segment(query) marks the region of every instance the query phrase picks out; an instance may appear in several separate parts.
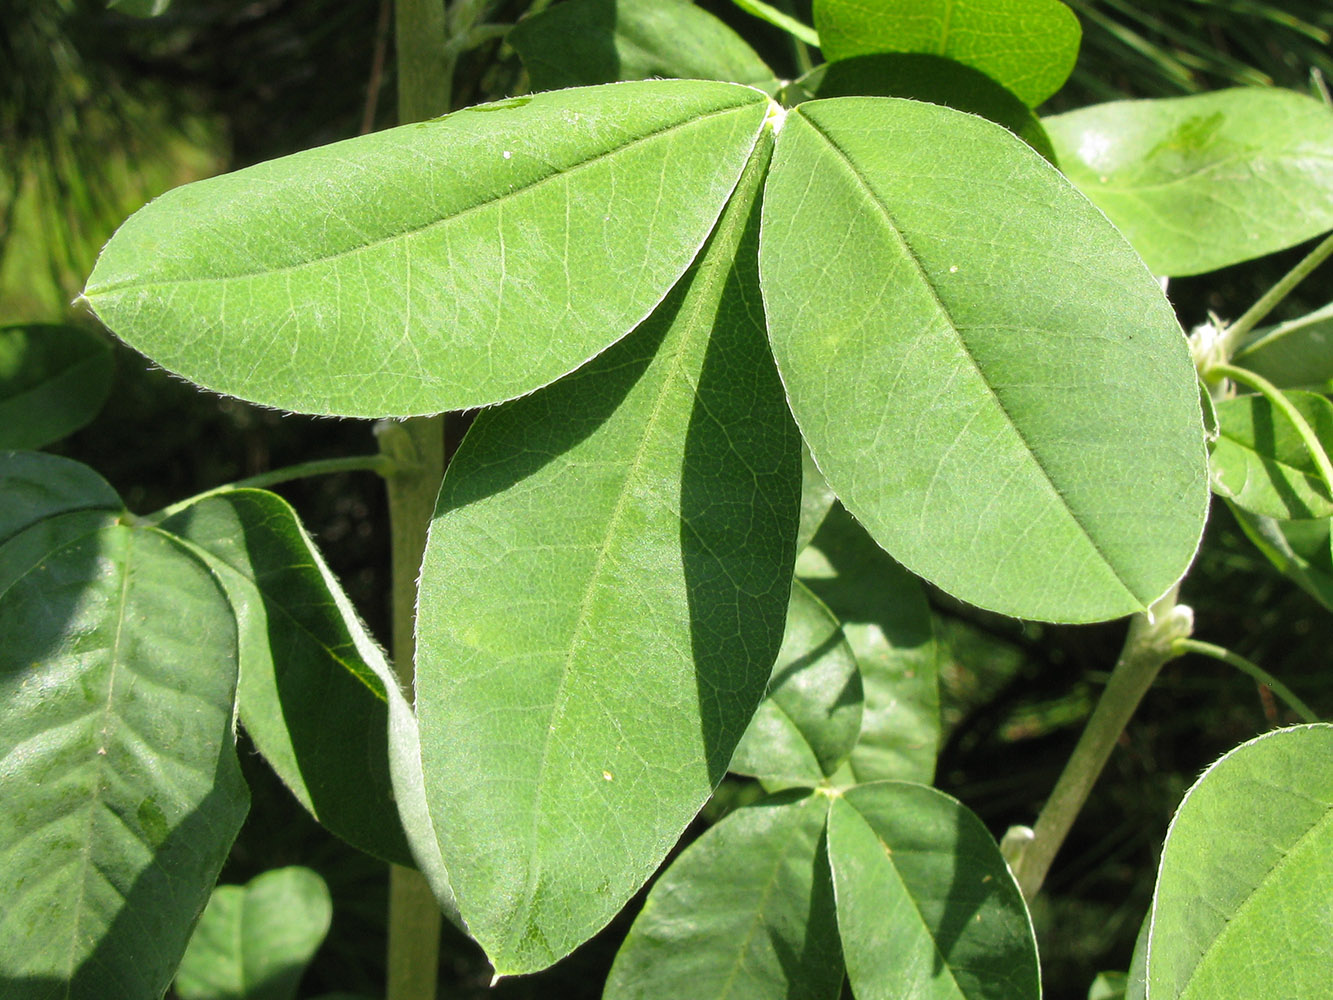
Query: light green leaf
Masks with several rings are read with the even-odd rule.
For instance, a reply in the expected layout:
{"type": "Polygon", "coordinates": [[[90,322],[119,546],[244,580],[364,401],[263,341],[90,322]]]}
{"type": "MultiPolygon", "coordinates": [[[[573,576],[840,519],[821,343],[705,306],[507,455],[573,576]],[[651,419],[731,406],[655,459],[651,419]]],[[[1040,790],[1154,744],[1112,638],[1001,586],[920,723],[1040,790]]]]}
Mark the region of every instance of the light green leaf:
{"type": "Polygon", "coordinates": [[[801,451],[802,459],[802,488],[801,515],[797,543],[797,552],[803,550],[813,538],[834,504],[836,498],[811,456],[808,448],[802,443],[801,451]]]}
{"type": "Polygon", "coordinates": [[[850,778],[862,783],[883,779],[902,779],[928,783],[933,779],[940,734],[939,694],[936,645],[930,611],[919,582],[883,552],[842,507],[833,508],[811,545],[798,558],[797,575],[830,609],[839,620],[859,664],[864,693],[861,733],[850,757],[850,778]]]}
{"type": "Polygon", "coordinates": [[[1036,945],[1026,906],[999,849],[980,820],[957,801],[929,787],[903,782],[878,782],[851,789],[832,803],[828,825],[828,851],[834,878],[838,923],[849,979],[858,1000],[895,1000],[907,996],[928,1000],[1037,1000],[1041,994],[1036,945]]]}
{"type": "Polygon", "coordinates": [[[1333,112],[1319,100],[1281,89],[1240,88],[1179,98],[1111,102],[1045,119],[1044,123],[1067,175],[1121,229],[1155,274],[1177,276],[1207,272],[1286,248],[1333,228],[1333,112]]]}
{"type": "Polygon", "coordinates": [[[1258,374],[1281,388],[1326,388],[1333,376],[1333,302],[1303,317],[1260,330],[1233,356],[1233,363],[1258,374]]]}
{"type": "Polygon", "coordinates": [[[730,771],[763,779],[812,786],[817,785],[846,759],[860,734],[862,715],[862,683],[856,660],[838,621],[824,604],[797,580],[793,585],[783,643],[775,663],[767,691],[741,741],[730,764],[730,771]]]}
{"type": "Polygon", "coordinates": [[[264,872],[244,886],[230,885],[215,888],[185,951],[175,982],[175,991],[182,1000],[293,1000],[303,972],[327,934],[332,916],[331,898],[323,878],[307,867],[288,867],[264,872]]]}
{"type": "Polygon", "coordinates": [[[735,811],[688,847],[657,881],[615,959],[603,1000],[734,1000],[837,1000],[843,980],[824,830],[828,799],[820,795],[783,793],[735,811]]]}
{"type": "Polygon", "coordinates": [[[0,328],[0,449],[41,448],[68,435],[90,422],[103,405],[110,390],[114,370],[111,351],[106,339],[70,325],[27,324],[0,328]]]}
{"type": "Polygon", "coordinates": [[[769,100],[751,88],[701,81],[654,81],[611,85],[517,98],[303,152],[176,189],[145,207],[121,227],[101,255],[84,294],[107,326],[154,361],[208,388],[289,410],[351,416],[418,415],[491,403],[531,391],[565,374],[626,334],[648,315],[694,259],[731,192],[761,130],[769,100]]]}
{"type": "Polygon", "coordinates": [[[656,77],[716,80],[763,86],[776,79],[774,73],[744,39],[717,18],[686,0],[569,0],[518,22],[507,38],[521,56],[535,91],[656,77]]]}
{"type": "Polygon", "coordinates": [[[770,146],[765,139],[700,260],[646,324],[613,350],[544,391],[478,416],[445,477],[423,564],[418,629],[417,699],[426,785],[443,853],[464,918],[501,975],[533,971],[563,956],[608,921],[653,871],[719,780],[764,690],[783,633],[799,512],[799,441],[765,345],[756,285],[757,193],[770,146]]]}
{"type": "MultiPolygon", "coordinates": [[[[1301,437],[1289,419],[1264,396],[1252,395],[1225,400],[1216,405],[1221,432],[1211,448],[1211,480],[1214,491],[1256,514],[1283,519],[1325,518],[1333,514],[1333,499],[1301,437]]],[[[1327,451],[1333,449],[1333,403],[1321,395],[1291,390],[1285,394],[1295,409],[1303,416],[1327,451]]]]}
{"type": "Polygon", "coordinates": [[[1125,1000],[1126,995],[1127,977],[1125,972],[1102,972],[1097,975],[1089,989],[1087,1000],[1125,1000]]]}
{"type": "Polygon", "coordinates": [[[1160,288],[1119,234],[1042,158],[1000,126],[947,108],[892,98],[844,98],[803,104],[785,117],[765,193],[761,271],[771,341],[797,423],[834,492],[880,544],[908,568],[969,603],[1018,617],[1074,622],[1112,618],[1146,608],[1185,572],[1199,540],[1207,503],[1206,463],[1196,377],[1180,327],[1160,288]]]}
{"type": "Polygon", "coordinates": [[[388,713],[386,677],[392,676],[380,650],[366,633],[291,507],[277,495],[258,490],[236,490],[203,498],[163,522],[162,528],[190,542],[222,582],[237,617],[240,646],[239,710],[242,724],[266,759],[305,808],[326,827],[359,849],[396,863],[411,865],[411,856],[399,822],[388,764],[388,713]]]}
{"type": "Polygon", "coordinates": [[[232,725],[236,671],[236,626],[225,596],[204,566],[171,537],[155,529],[114,524],[70,538],[0,592],[0,800],[0,899],[0,992],[9,1000],[36,998],[156,1000],[164,993],[247,809],[248,795],[235,758],[232,725]]]}
{"type": "Polygon", "coordinates": [[[0,533],[1,544],[43,520],[69,513],[82,511],[123,512],[123,505],[117,493],[101,476],[83,464],[69,459],[35,452],[0,452],[0,533]]]}
{"type": "Polygon", "coordinates": [[[910,52],[944,56],[978,70],[1016,94],[1027,106],[1035,107],[1058,90],[1072,71],[1079,49],[1081,29],[1073,11],[1057,0],[814,0],[813,12],[824,55],[831,61],[881,52],[910,52]]]}
{"type": "Polygon", "coordinates": [[[1147,1000],[1224,997],[1234,1000],[1327,996],[1333,951],[1329,888],[1333,885],[1333,726],[1317,724],[1270,732],[1236,748],[1211,767],[1187,793],[1171,825],[1163,850],[1153,903],[1147,953],[1147,1000]]]}

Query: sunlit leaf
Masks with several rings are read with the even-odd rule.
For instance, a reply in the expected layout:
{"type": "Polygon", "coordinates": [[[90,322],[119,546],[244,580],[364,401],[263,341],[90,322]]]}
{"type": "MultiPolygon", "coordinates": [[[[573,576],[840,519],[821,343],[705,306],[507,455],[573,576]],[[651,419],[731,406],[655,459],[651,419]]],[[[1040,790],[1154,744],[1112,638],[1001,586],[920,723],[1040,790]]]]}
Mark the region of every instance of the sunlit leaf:
{"type": "Polygon", "coordinates": [[[247,809],[248,795],[235,758],[232,723],[236,672],[236,626],[225,596],[205,567],[177,541],[155,529],[110,523],[89,532],[87,524],[54,543],[42,560],[7,580],[0,597],[0,781],[0,899],[0,993],[9,998],[157,999],[164,993],[247,809]]]}
{"type": "Polygon", "coordinates": [[[1000,126],[936,105],[889,98],[844,98],[803,104],[786,115],[765,192],[761,272],[771,341],[796,420],[831,488],[877,541],[903,565],[965,601],[1013,616],[1074,622],[1113,618],[1147,607],[1186,570],[1199,539],[1207,503],[1206,465],[1196,376],[1178,323],[1160,288],[1117,231],[1045,161],[1000,126]]]}
{"type": "Polygon", "coordinates": [[[1325,388],[1333,376],[1333,302],[1303,317],[1260,330],[1233,357],[1233,362],[1260,375],[1281,388],[1298,388],[1302,387],[1325,388]]]}
{"type": "Polygon", "coordinates": [[[756,290],[757,194],[769,147],[765,139],[700,260],[649,321],[609,352],[554,386],[477,417],[445,478],[423,565],[418,624],[417,698],[426,786],[443,854],[465,921],[502,975],[535,970],[564,955],[609,920],[655,868],[722,776],[763,691],[781,639],[793,564],[801,481],[799,441],[766,348],[756,290]]]}
{"type": "MultiPolygon", "coordinates": [[[[1254,395],[1225,400],[1216,405],[1221,431],[1211,450],[1210,467],[1213,490],[1255,514],[1283,519],[1325,518],[1333,514],[1333,498],[1303,440],[1288,417],[1263,396],[1254,395]]],[[[1292,390],[1285,394],[1294,408],[1302,415],[1326,450],[1333,450],[1333,404],[1322,395],[1292,390]]]]}
{"type": "Polygon", "coordinates": [[[693,260],[719,215],[756,142],[769,101],[753,88],[699,81],[651,81],[519,97],[288,156],[174,190],[131,217],[104,249],[84,294],[112,331],[165,367],[211,389],[290,410],[358,416],[410,415],[457,409],[511,398],[553,381],[622,337],[648,315],[693,260]]]}
{"type": "Polygon", "coordinates": [[[1177,276],[1207,272],[1289,247],[1333,228],[1333,112],[1320,101],[1296,92],[1263,88],[1240,88],[1186,97],[1101,104],[1043,120],[1064,172],[1125,234],[1155,274],[1177,276]]]}
{"type": "Polygon", "coordinates": [[[653,77],[716,80],[764,86],[775,79],[775,74],[743,39],[716,17],[686,0],[569,0],[520,21],[507,37],[522,58],[535,90],[539,91],[653,77]]]}
{"type": "Polygon", "coordinates": [[[975,68],[1019,96],[1029,106],[1036,106],[1057,91],[1071,73],[1077,56],[1081,34],[1078,20],[1066,5],[1055,0],[814,0],[814,18],[824,55],[831,61],[872,53],[907,52],[943,56],[975,68]]]}
{"type": "Polygon", "coordinates": [[[842,507],[833,508],[811,545],[797,559],[798,578],[830,608],[838,619],[860,667],[864,699],[861,732],[849,760],[850,778],[861,783],[884,779],[901,779],[928,783],[933,779],[940,732],[937,650],[930,611],[919,582],[883,552],[842,507]]]}
{"type": "Polygon", "coordinates": [[[731,771],[773,781],[814,786],[833,773],[850,753],[860,733],[862,717],[862,683],[856,660],[835,616],[798,580],[793,586],[782,647],[775,662],[767,693],[750,723],[730,764],[731,771]]]}
{"type": "Polygon", "coordinates": [[[1036,945],[1026,906],[999,849],[980,820],[953,799],[929,787],[903,782],[879,782],[852,788],[831,804],[828,827],[828,850],[834,878],[838,923],[850,983],[858,1000],[895,1000],[908,996],[932,1000],[1036,1000],[1041,994],[1036,945]]]}
{"type": "Polygon", "coordinates": [[[1333,951],[1329,906],[1333,872],[1333,725],[1309,725],[1268,733],[1236,748],[1211,767],[1187,793],[1167,834],[1155,890],[1147,951],[1147,1000],[1218,997],[1241,1000],[1326,996],[1333,951]]]}
{"type": "Polygon", "coordinates": [[[293,1000],[303,972],[327,933],[332,919],[332,902],[324,880],[309,868],[291,867],[266,871],[245,885],[216,886],[185,951],[174,985],[180,1000],[293,1000]]]}
{"type": "Polygon", "coordinates": [[[237,615],[240,646],[239,710],[242,724],[262,754],[301,803],[322,824],[358,848],[399,864],[412,863],[398,818],[388,765],[387,665],[324,564],[291,507],[277,495],[257,490],[239,490],[206,497],[169,518],[161,527],[192,543],[217,574],[237,615]]]}
{"type": "Polygon", "coordinates": [[[657,881],[618,954],[606,985],[605,1000],[732,1000],[837,1000],[843,978],[824,832],[827,801],[823,796],[783,793],[734,812],[687,848],[657,881]]]}

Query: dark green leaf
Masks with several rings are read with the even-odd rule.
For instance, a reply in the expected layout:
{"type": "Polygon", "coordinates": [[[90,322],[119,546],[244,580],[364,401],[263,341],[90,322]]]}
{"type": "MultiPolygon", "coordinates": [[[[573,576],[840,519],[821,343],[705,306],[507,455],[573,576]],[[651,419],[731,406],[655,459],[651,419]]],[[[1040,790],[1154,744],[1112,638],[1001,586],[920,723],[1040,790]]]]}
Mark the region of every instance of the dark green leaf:
{"type": "Polygon", "coordinates": [[[5,761],[0,819],[0,993],[9,1000],[60,998],[156,1000],[163,995],[247,808],[248,796],[235,759],[232,724],[236,673],[236,626],[225,596],[205,567],[175,540],[155,529],[114,525],[68,540],[0,593],[0,759],[5,761]]]}
{"type": "Polygon", "coordinates": [[[795,85],[812,98],[830,98],[854,96],[880,96],[908,98],[942,105],[983,117],[1002,125],[1023,139],[1046,159],[1055,161],[1054,150],[1038,118],[1028,106],[1010,91],[981,72],[949,58],[921,53],[882,53],[855,57],[818,66],[795,85]]]}
{"type": "MultiPolygon", "coordinates": [[[[1255,514],[1282,519],[1326,518],[1333,514],[1333,499],[1301,437],[1290,420],[1264,396],[1253,395],[1226,400],[1216,405],[1221,433],[1212,446],[1210,465],[1213,490],[1255,514]]],[[[1327,452],[1333,449],[1333,403],[1321,395],[1299,391],[1285,393],[1294,408],[1303,416],[1327,452]]]]}
{"type": "Polygon", "coordinates": [[[1167,834],[1155,892],[1147,951],[1147,994],[1150,1000],[1213,997],[1244,1000],[1327,996],[1333,959],[1333,934],[1329,933],[1330,888],[1333,884],[1333,725],[1309,725],[1267,733],[1230,752],[1210,768],[1187,793],[1167,834]]]}
{"type": "Polygon", "coordinates": [[[925,1000],[1037,1000],[1041,994],[1036,945],[1026,906],[999,849],[980,820],[954,799],[925,786],[902,782],[878,782],[851,789],[831,804],[828,827],[828,850],[834,878],[838,923],[849,979],[858,1000],[896,1000],[908,996],[925,1000]]]}
{"type": "Polygon", "coordinates": [[[1056,92],[1074,69],[1082,30],[1071,9],[1056,0],[814,0],[813,11],[823,53],[831,61],[872,53],[907,52],[944,56],[977,69],[1011,91],[1032,108],[1056,92]]]}
{"type": "Polygon", "coordinates": [[[185,951],[174,985],[180,1000],[293,1000],[302,974],[327,933],[332,917],[331,899],[325,881],[310,868],[290,867],[264,872],[244,886],[230,885],[215,888],[185,951]]]}
{"type": "Polygon", "coordinates": [[[603,1000],[837,1000],[843,978],[824,831],[828,800],[822,796],[785,793],[737,810],[686,849],[657,881],[618,954],[607,983],[603,1000]]]}
{"type": "Polygon", "coordinates": [[[1207,506],[1207,475],[1196,375],[1180,328],[1161,290],[1120,235],[1043,159],[1001,127],[949,108],[892,98],[844,98],[803,104],[786,115],[765,192],[761,272],[771,341],[796,420],[830,486],[873,537],[904,565],[963,600],[1012,616],[1074,622],[1118,617],[1151,605],[1186,570],[1198,543],[1207,506]]]}
{"type": "Polygon", "coordinates": [[[760,704],[729,766],[733,772],[755,776],[768,781],[816,786],[845,760],[858,739],[862,718],[862,683],[856,660],[838,622],[825,605],[797,580],[793,585],[783,643],[775,663],[765,698],[760,704]]]}
{"type": "Polygon", "coordinates": [[[1303,317],[1256,331],[1254,338],[1234,354],[1233,362],[1260,375],[1281,388],[1326,388],[1333,376],[1333,302],[1326,306],[1303,317]]]}
{"type": "Polygon", "coordinates": [[[1061,165],[1072,181],[1121,229],[1155,274],[1176,276],[1203,273],[1283,249],[1333,228],[1333,112],[1320,101],[1288,90],[1241,88],[1180,98],[1110,102],[1044,120],[1061,165]]]}
{"type": "Polygon", "coordinates": [[[410,866],[411,856],[399,822],[389,769],[387,687],[382,677],[391,673],[381,653],[363,627],[290,506],[281,497],[259,490],[238,490],[206,497],[166,520],[162,527],[196,546],[226,590],[237,617],[241,658],[239,704],[241,721],[258,748],[295,796],[321,823],[354,846],[389,861],[410,866]]]}
{"type": "Polygon", "coordinates": [[[507,36],[526,66],[535,91],[657,77],[714,80],[765,86],[775,79],[775,74],[743,39],[714,16],[684,0],[569,0],[521,21],[507,36]]]}
{"type": "Polygon", "coordinates": [[[657,866],[721,777],[765,687],[783,633],[799,512],[799,441],[765,345],[755,271],[759,186],[770,146],[765,139],[700,260],[649,320],[624,342],[558,384],[477,418],[448,470],[423,564],[418,629],[417,699],[426,785],[444,857],[466,922],[502,975],[535,970],[561,957],[608,921],[657,866]]]}
{"type": "Polygon", "coordinates": [[[927,783],[933,780],[940,730],[937,652],[930,611],[919,582],[883,552],[842,507],[833,508],[813,542],[798,559],[798,576],[829,608],[839,620],[860,667],[864,696],[861,732],[850,758],[851,779],[861,783],[883,779],[902,779],[927,783]]]}
{"type": "Polygon", "coordinates": [[[115,491],[102,477],[86,466],[70,459],[33,452],[0,452],[0,512],[0,544],[42,520],[62,514],[81,511],[123,512],[123,504],[115,491]]]}
{"type": "Polygon", "coordinates": [[[91,421],[103,404],[109,392],[114,371],[110,346],[106,339],[70,325],[27,324],[0,328],[0,449],[26,449],[43,447],[64,437],[91,421]]]}
{"type": "Polygon", "coordinates": [[[410,415],[462,408],[512,398],[554,381],[622,337],[647,316],[690,264],[713,227],[757,140],[770,102],[753,88],[701,81],[650,81],[562,91],[504,101],[314,149],[176,189],[146,206],[123,225],[103,251],[84,294],[109,328],[165,367],[212,389],[284,409],[352,416],[410,415]]]}
{"type": "Polygon", "coordinates": [[[1330,523],[1328,519],[1308,521],[1280,521],[1248,512],[1234,504],[1230,504],[1230,509],[1246,536],[1276,567],[1327,609],[1333,612],[1333,564],[1330,560],[1330,523]]]}

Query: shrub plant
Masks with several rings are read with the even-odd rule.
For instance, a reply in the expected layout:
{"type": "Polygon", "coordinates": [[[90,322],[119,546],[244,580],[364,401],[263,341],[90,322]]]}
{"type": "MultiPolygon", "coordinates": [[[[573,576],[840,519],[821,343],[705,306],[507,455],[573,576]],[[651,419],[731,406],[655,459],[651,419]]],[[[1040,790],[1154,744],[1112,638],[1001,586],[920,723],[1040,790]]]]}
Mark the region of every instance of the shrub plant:
{"type": "MultiPolygon", "coordinates": [[[[797,81],[781,80],[736,33],[685,1],[575,0],[534,12],[506,34],[528,68],[532,92],[440,116],[459,54],[507,29],[482,22],[484,3],[404,3],[398,11],[404,125],[177,188],[128,219],[104,249],[81,298],[122,340],[203,388],[292,412],[380,419],[380,453],[289,469],[136,516],[90,467],[32,450],[5,453],[0,520],[0,743],[6,806],[0,833],[0,979],[5,997],[159,997],[176,980],[180,996],[286,996],[327,918],[327,897],[299,871],[219,891],[190,938],[248,806],[234,751],[237,719],[302,805],[346,842],[394,864],[389,997],[431,995],[440,911],[478,940],[501,977],[543,970],[602,928],[649,879],[728,770],[758,778],[768,796],[737,810],[686,849],[656,882],[611,971],[606,997],[790,997],[898,997],[1037,998],[1041,974],[1027,906],[1136,703],[1166,661],[1192,649],[1258,668],[1194,638],[1178,589],[1201,540],[1211,490],[1232,505],[1262,551],[1327,604],[1333,597],[1328,311],[1262,332],[1258,321],[1333,248],[1330,238],[1235,324],[1211,319],[1186,339],[1158,279],[1202,273],[1298,244],[1333,229],[1333,112],[1317,98],[1270,88],[1101,105],[1041,120],[1034,112],[1067,78],[1079,49],[1079,21],[1057,0],[815,0],[813,29],[762,3],[743,3],[828,59],[797,81]],[[999,845],[964,804],[931,787],[940,728],[934,639],[920,579],[990,612],[1055,623],[1130,618],[1124,652],[1045,810],[999,845]],[[389,488],[395,550],[394,667],[365,629],[291,507],[262,486],[334,468],[374,468],[389,488]],[[478,410],[444,471],[443,416],[478,410]],[[307,913],[289,942],[263,933],[276,907],[307,913]],[[211,988],[210,970],[231,961],[247,973],[211,988]]],[[[1330,955],[1326,894],[1333,855],[1331,729],[1313,720],[1236,748],[1191,789],[1166,840],[1152,908],[1127,980],[1097,988],[1145,997],[1320,995],[1330,955]],[[1283,952],[1295,926],[1308,928],[1309,948],[1272,967],[1252,956],[1283,952]]],[[[33,327],[7,329],[6,447],[38,448],[68,431],[69,404],[100,376],[93,347],[33,327]]]]}

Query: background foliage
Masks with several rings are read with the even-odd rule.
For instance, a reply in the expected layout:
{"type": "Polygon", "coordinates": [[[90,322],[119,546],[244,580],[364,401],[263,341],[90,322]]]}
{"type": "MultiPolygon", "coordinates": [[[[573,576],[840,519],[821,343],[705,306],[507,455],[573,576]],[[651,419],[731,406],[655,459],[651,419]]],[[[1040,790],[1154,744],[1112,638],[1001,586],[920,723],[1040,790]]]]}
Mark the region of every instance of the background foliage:
{"type": "MultiPolygon", "coordinates": [[[[0,322],[59,320],[111,227],[145,199],[181,182],[386,125],[392,119],[386,8],[382,0],[262,0],[244,5],[218,0],[179,0],[164,18],[142,23],[92,0],[60,0],[15,6],[0,26],[0,108],[0,322]]],[[[1261,729],[1294,721],[1264,689],[1210,661],[1189,657],[1169,665],[1134,720],[1065,849],[1035,912],[1050,998],[1083,997],[1096,969],[1124,969],[1149,896],[1158,847],[1181,794],[1205,765],[1261,729]]],[[[943,648],[944,741],[936,782],[975,810],[995,833],[1031,819],[1055,779],[1120,645],[1121,624],[1074,628],[1024,624],[976,611],[932,592],[943,648]]],[[[1333,76],[1333,10],[1322,0],[1270,4],[1229,0],[1162,4],[1072,0],[1084,28],[1083,50],[1071,82],[1042,114],[1118,97],[1170,96],[1241,83],[1268,83],[1306,90],[1311,68],[1333,76]]],[[[196,393],[117,345],[118,378],[103,417],[52,450],[94,465],[136,510],[153,509],[203,489],[295,461],[372,450],[368,424],[288,416],[196,393]]],[[[259,759],[243,746],[240,763],[254,795],[251,813],[222,874],[222,882],[242,884],[270,868],[297,863],[318,869],[333,893],[334,925],[304,982],[302,996],[342,990],[372,994],[382,980],[383,880],[381,864],[342,845],[307,817],[259,759]]],[[[1323,716],[1333,710],[1333,679],[1322,663],[1333,636],[1329,616],[1246,545],[1229,514],[1217,507],[1183,599],[1195,608],[1198,633],[1250,657],[1285,679],[1323,716]]],[[[374,633],[388,635],[382,493],[377,479],[348,474],[283,486],[374,633]]],[[[489,970],[478,948],[448,929],[443,973],[460,997],[596,996],[637,906],[633,905],[594,941],[551,970],[485,990],[489,970]]],[[[1170,296],[1187,328],[1214,312],[1233,317],[1300,254],[1296,252],[1171,285],[1170,296]]],[[[470,55],[459,72],[459,105],[514,92],[526,84],[514,53],[495,42],[470,55]]],[[[797,74],[786,36],[719,0],[702,4],[745,34],[780,74],[797,74]]],[[[756,794],[754,783],[729,778],[685,840],[756,794]]],[[[1333,285],[1333,268],[1326,265],[1282,309],[1292,317],[1324,304],[1333,285]]],[[[495,20],[513,20],[528,4],[500,3],[495,20]]]]}

